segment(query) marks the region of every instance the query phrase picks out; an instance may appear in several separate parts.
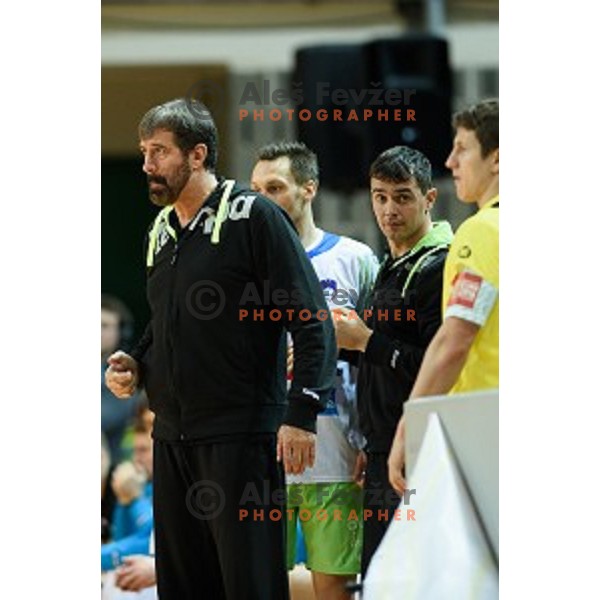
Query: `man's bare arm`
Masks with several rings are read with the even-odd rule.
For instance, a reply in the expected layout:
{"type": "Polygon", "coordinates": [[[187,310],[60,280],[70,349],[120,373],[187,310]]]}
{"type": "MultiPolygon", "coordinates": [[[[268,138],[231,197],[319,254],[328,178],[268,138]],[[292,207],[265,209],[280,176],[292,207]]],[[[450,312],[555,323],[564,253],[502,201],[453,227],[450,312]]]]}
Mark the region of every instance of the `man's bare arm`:
{"type": "Polygon", "coordinates": [[[448,393],[457,380],[460,373],[465,364],[469,352],[480,329],[479,325],[473,323],[457,317],[448,317],[442,324],[428,347],[409,399],[448,393]]]}

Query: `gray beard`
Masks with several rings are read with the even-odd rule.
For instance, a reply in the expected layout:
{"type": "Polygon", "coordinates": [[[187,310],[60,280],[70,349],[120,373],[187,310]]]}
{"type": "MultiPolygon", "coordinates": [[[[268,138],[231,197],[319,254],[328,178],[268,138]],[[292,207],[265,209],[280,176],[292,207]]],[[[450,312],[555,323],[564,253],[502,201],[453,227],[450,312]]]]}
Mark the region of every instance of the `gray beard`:
{"type": "Polygon", "coordinates": [[[164,207],[173,205],[177,199],[172,197],[169,189],[165,194],[160,194],[150,193],[149,196],[150,201],[155,205],[160,207],[164,207]]]}
{"type": "Polygon", "coordinates": [[[150,201],[154,204],[160,207],[166,207],[174,204],[179,196],[182,190],[188,182],[191,175],[191,170],[188,164],[184,163],[178,172],[172,187],[167,185],[162,193],[156,193],[150,192],[149,195],[150,201]]]}

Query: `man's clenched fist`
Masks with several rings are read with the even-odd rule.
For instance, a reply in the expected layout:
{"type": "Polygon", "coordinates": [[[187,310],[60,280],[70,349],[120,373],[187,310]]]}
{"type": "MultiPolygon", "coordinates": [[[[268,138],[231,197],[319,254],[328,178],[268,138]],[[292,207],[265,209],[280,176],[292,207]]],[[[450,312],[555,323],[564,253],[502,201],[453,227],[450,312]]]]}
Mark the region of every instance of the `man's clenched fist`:
{"type": "Polygon", "coordinates": [[[129,355],[122,351],[117,351],[110,356],[107,361],[109,366],[105,373],[105,381],[107,386],[116,397],[121,398],[127,398],[131,396],[137,387],[139,379],[139,371],[137,361],[129,355]]]}

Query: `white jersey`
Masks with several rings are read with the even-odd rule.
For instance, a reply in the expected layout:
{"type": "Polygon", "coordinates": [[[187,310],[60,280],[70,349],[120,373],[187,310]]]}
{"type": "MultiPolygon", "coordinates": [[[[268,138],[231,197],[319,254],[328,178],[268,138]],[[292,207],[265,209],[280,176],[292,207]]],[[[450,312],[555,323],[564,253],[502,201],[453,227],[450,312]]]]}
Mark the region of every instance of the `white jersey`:
{"type": "MultiPolygon", "coordinates": [[[[356,406],[356,380],[357,368],[344,361],[337,361],[336,387],[332,392],[325,411],[319,414],[317,420],[316,462],[314,467],[307,469],[300,475],[287,475],[287,483],[351,482],[357,453],[364,445],[364,440],[358,428],[358,416],[356,406]]],[[[343,307],[357,310],[361,315],[366,305],[367,296],[371,292],[379,266],[377,258],[367,245],[349,238],[318,230],[319,234],[317,241],[306,250],[318,276],[326,299],[330,309],[343,307]]]]}

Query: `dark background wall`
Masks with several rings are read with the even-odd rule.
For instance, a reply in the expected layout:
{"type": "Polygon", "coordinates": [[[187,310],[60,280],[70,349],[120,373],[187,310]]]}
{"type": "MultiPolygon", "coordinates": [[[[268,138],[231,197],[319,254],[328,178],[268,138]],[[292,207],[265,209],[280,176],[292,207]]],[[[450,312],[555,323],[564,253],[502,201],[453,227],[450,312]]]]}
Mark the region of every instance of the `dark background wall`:
{"type": "Polygon", "coordinates": [[[102,208],[102,265],[101,272],[103,292],[114,294],[124,301],[132,311],[136,319],[136,337],[140,334],[148,318],[149,313],[145,297],[145,260],[143,247],[146,231],[158,209],[149,202],[141,158],[103,158],[102,163],[102,188],[101,192],[102,208]]]}
{"type": "MultiPolygon", "coordinates": [[[[227,69],[220,65],[123,66],[102,68],[102,162],[101,166],[102,186],[101,194],[102,210],[102,291],[117,296],[127,304],[135,318],[135,338],[140,335],[148,319],[149,312],[145,297],[145,273],[144,238],[147,230],[158,210],[149,200],[145,176],[142,170],[142,159],[138,148],[137,125],[143,114],[152,106],[176,97],[194,96],[196,81],[213,81],[221,93],[218,98],[208,97],[205,102],[214,111],[213,103],[217,101],[227,102],[227,69]]],[[[222,142],[227,140],[227,123],[219,112],[214,112],[222,142]]],[[[227,163],[227,143],[221,143],[219,165],[222,169],[227,163]]]]}

